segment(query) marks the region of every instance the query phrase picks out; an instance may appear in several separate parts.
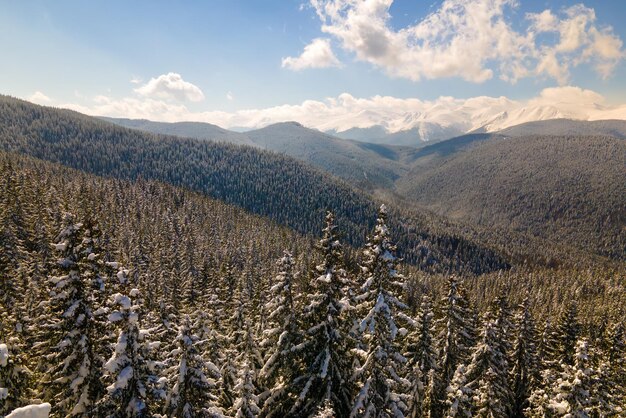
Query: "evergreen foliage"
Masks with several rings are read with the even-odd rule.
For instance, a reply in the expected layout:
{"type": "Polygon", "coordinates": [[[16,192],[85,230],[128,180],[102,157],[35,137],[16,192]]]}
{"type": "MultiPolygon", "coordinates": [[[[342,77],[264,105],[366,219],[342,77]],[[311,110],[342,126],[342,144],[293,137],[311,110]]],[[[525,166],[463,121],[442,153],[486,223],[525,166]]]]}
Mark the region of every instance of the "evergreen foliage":
{"type": "Polygon", "coordinates": [[[406,330],[399,327],[404,318],[402,314],[407,307],[399,298],[405,285],[404,278],[396,269],[395,245],[392,243],[387,225],[387,212],[384,204],[379,211],[377,223],[371,238],[366,246],[362,268],[364,282],[356,299],[359,303],[358,310],[365,313],[359,325],[360,336],[365,348],[363,366],[355,371],[354,376],[361,386],[353,406],[350,416],[400,417],[405,413],[409,382],[402,377],[402,370],[406,361],[400,351],[402,335],[406,330]]]}
{"type": "Polygon", "coordinates": [[[149,181],[128,182],[97,177],[17,155],[0,153],[0,184],[8,195],[0,195],[0,211],[5,217],[12,254],[0,283],[0,414],[32,402],[51,402],[55,415],[114,416],[290,416],[386,416],[502,416],[530,416],[558,416],[561,409],[591,416],[622,416],[625,410],[623,307],[626,301],[623,285],[624,270],[607,263],[578,270],[526,270],[462,277],[425,273],[397,261],[384,209],[364,253],[340,242],[331,216],[318,242],[266,220],[198,194],[149,181]],[[534,324],[550,322],[541,338],[534,324]],[[519,307],[514,316],[508,302],[519,307]],[[429,300],[441,300],[434,308],[429,300]]]}

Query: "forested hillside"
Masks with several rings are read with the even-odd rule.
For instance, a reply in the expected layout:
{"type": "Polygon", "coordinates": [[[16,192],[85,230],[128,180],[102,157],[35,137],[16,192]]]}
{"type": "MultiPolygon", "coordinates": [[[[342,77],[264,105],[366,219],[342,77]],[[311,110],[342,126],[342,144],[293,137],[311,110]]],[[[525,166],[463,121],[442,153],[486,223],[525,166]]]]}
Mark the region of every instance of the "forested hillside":
{"type": "MultiPolygon", "coordinates": [[[[17,99],[2,97],[0,101],[0,149],[25,154],[99,175],[131,180],[139,178],[158,180],[197,191],[267,217],[305,234],[318,234],[321,229],[323,216],[327,208],[334,211],[348,242],[356,246],[362,245],[375,219],[374,215],[378,204],[368,197],[326,174],[291,158],[249,147],[210,142],[201,140],[155,135],[118,127],[103,121],[73,112],[37,106],[17,99]]],[[[435,217],[422,213],[419,218],[397,217],[389,227],[407,239],[402,254],[406,261],[420,266],[427,270],[485,272],[507,267],[507,261],[485,245],[467,239],[457,233],[458,229],[448,228],[435,217]]]]}
{"type": "Polygon", "coordinates": [[[498,134],[508,136],[531,136],[535,135],[574,136],[611,136],[622,139],[626,138],[626,121],[622,120],[608,120],[586,121],[563,119],[553,119],[549,120],[529,122],[507,128],[498,132],[498,134]]]}
{"type": "Polygon", "coordinates": [[[172,123],[158,122],[141,119],[116,118],[100,117],[100,119],[125,127],[153,133],[168,135],[172,135],[189,138],[194,138],[220,142],[226,142],[241,145],[254,145],[245,133],[240,133],[224,129],[212,124],[197,122],[178,122],[172,123]]]}
{"type": "Polygon", "coordinates": [[[618,120],[586,121],[558,119],[521,124],[496,133],[473,133],[417,148],[380,145],[341,139],[306,128],[296,123],[282,123],[240,134],[202,123],[167,123],[122,119],[109,119],[117,124],[147,131],[239,143],[245,138],[252,145],[288,155],[315,166],[385,200],[399,200],[398,206],[406,209],[417,204],[447,217],[478,226],[468,233],[476,241],[490,244],[510,259],[543,260],[542,263],[567,263],[573,248],[585,258],[594,254],[623,260],[625,244],[620,235],[624,225],[624,209],[619,201],[626,198],[626,191],[615,188],[624,164],[622,145],[611,145],[610,137],[623,139],[626,135],[626,122],[618,120]],[[549,140],[548,135],[558,135],[572,138],[571,144],[563,145],[561,139],[549,140]],[[598,165],[598,152],[613,153],[613,157],[598,165]],[[533,241],[532,245],[513,247],[508,242],[533,241]],[[497,144],[512,137],[521,138],[507,146],[497,144]],[[534,135],[544,136],[540,145],[536,144],[537,139],[520,139],[534,135]],[[549,158],[559,160],[559,164],[552,163],[549,158]],[[567,165],[567,169],[559,169],[560,164],[567,165]],[[588,153],[587,146],[596,150],[588,153]],[[603,229],[606,224],[611,233],[603,229]]]}
{"type": "Polygon", "coordinates": [[[626,304],[624,270],[598,267],[593,270],[517,270],[461,279],[454,276],[431,275],[398,263],[394,242],[403,239],[387,227],[394,215],[381,206],[365,246],[352,252],[339,235],[344,226],[327,213],[316,243],[272,222],[194,192],[143,179],[132,182],[97,177],[29,157],[0,152],[0,394],[0,415],[31,402],[50,402],[53,417],[74,416],[270,417],[349,416],[454,416],[561,416],[563,411],[582,411],[591,416],[620,416],[626,408],[626,395],[623,368],[626,362],[623,308],[626,304]]]}
{"type": "Polygon", "coordinates": [[[401,161],[405,152],[411,150],[404,147],[381,145],[337,138],[319,131],[307,128],[295,122],[279,123],[243,133],[232,132],[207,123],[182,122],[178,123],[165,123],[127,119],[103,118],[118,125],[154,133],[240,144],[250,145],[290,156],[310,164],[366,190],[373,190],[379,188],[392,188],[395,180],[408,170],[408,166],[401,161]]]}
{"type": "Polygon", "coordinates": [[[448,141],[418,151],[413,171],[398,182],[398,192],[443,215],[491,228],[496,227],[506,228],[577,247],[582,250],[624,260],[626,255],[626,142],[615,137],[597,136],[539,136],[514,138],[494,137],[479,134],[448,141]]]}

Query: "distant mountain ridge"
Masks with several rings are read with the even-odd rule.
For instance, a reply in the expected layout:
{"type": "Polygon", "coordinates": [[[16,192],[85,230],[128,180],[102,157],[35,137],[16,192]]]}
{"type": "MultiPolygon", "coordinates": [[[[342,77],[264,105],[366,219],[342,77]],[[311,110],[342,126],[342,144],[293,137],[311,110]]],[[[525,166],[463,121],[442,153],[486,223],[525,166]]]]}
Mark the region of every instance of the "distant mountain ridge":
{"type": "MultiPolygon", "coordinates": [[[[152,134],[122,127],[72,111],[41,106],[6,96],[0,96],[0,150],[27,155],[100,176],[132,181],[138,179],[155,180],[198,192],[270,219],[304,234],[318,234],[322,227],[325,211],[333,210],[346,242],[356,246],[362,245],[373,225],[380,202],[324,172],[293,158],[257,148],[188,138],[152,134]]],[[[477,274],[509,267],[509,263],[493,249],[474,238],[471,228],[458,226],[426,211],[408,212],[391,206],[393,215],[389,225],[403,250],[402,255],[406,261],[427,270],[472,272],[477,274]]]]}
{"type": "Polygon", "coordinates": [[[124,127],[154,133],[231,143],[241,145],[248,145],[284,154],[298,159],[330,173],[366,190],[374,190],[380,188],[390,188],[397,179],[407,172],[409,168],[402,161],[403,157],[409,150],[403,147],[380,144],[372,144],[351,140],[344,140],[313,129],[307,128],[296,122],[277,123],[260,129],[239,133],[226,130],[211,124],[190,122],[172,123],[172,124],[142,120],[103,118],[103,119],[124,127]]]}
{"type": "MultiPolygon", "coordinates": [[[[497,243],[494,248],[503,248],[503,241],[520,233],[532,238],[624,260],[626,190],[623,172],[626,156],[621,138],[624,127],[622,121],[590,122],[559,120],[525,124],[501,133],[473,133],[419,148],[397,147],[339,139],[296,123],[282,123],[245,133],[255,147],[222,144],[216,135],[228,136],[229,132],[213,125],[190,125],[215,134],[211,141],[158,135],[120,128],[74,112],[25,105],[21,113],[37,115],[28,129],[13,123],[14,106],[25,103],[4,98],[7,123],[0,126],[8,150],[26,146],[30,155],[62,162],[68,157],[52,139],[72,131],[70,143],[84,148],[78,139],[89,140],[93,150],[82,149],[82,154],[67,163],[85,165],[95,173],[113,173],[90,155],[96,149],[106,157],[113,149],[132,160],[113,168],[123,176],[150,175],[209,194],[279,221],[306,233],[317,230],[321,216],[299,213],[304,202],[317,202],[313,212],[320,214],[327,203],[337,201],[343,208],[338,217],[345,217],[351,240],[362,240],[364,231],[351,221],[355,216],[365,225],[368,211],[375,206],[369,196],[360,194],[316,170],[313,166],[355,184],[369,181],[365,188],[387,201],[393,201],[405,213],[417,204],[441,215],[479,226],[476,240],[497,243]],[[579,131],[584,128],[601,136],[553,135],[579,131]],[[539,140],[525,133],[537,130],[549,132],[539,140]],[[20,142],[33,135],[39,138],[34,142],[20,142]],[[271,148],[283,156],[261,150],[271,148]],[[285,156],[295,157],[307,165],[285,156]]],[[[175,127],[187,133],[189,125],[181,124],[175,127]]],[[[165,126],[141,121],[159,130],[165,126]]],[[[550,253],[549,244],[538,247],[550,253]]],[[[445,237],[450,230],[444,227],[440,231],[445,237]]],[[[513,244],[514,252],[519,253],[519,244],[513,244]]],[[[109,155],[104,161],[117,162],[109,155]]]]}

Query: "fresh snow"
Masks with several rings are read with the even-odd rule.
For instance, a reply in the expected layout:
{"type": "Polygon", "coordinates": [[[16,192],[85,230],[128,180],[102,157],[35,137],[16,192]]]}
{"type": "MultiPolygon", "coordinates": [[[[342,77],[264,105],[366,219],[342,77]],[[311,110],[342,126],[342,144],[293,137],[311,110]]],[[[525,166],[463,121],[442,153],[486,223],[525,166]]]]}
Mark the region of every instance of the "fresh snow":
{"type": "Polygon", "coordinates": [[[14,410],[8,415],[4,418],[48,418],[51,410],[51,405],[48,403],[41,403],[43,404],[25,406],[14,410]]]}
{"type": "Polygon", "coordinates": [[[2,367],[6,367],[8,362],[9,354],[8,348],[6,344],[0,344],[0,366],[2,367]]]}

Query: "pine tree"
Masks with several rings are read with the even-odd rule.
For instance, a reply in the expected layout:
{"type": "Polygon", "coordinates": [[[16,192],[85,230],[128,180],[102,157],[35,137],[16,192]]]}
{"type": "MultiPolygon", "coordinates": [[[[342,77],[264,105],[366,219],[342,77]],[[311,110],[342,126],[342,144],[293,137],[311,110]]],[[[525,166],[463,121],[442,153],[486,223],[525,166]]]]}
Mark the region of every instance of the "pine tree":
{"type": "Polygon", "coordinates": [[[429,296],[423,296],[416,323],[411,329],[406,339],[407,346],[404,355],[407,360],[407,368],[412,387],[409,400],[407,417],[418,417],[422,416],[422,405],[425,392],[428,385],[428,376],[431,370],[436,370],[437,355],[433,340],[434,330],[433,312],[429,296]]]}
{"type": "Polygon", "coordinates": [[[437,397],[441,391],[438,385],[439,380],[435,369],[431,369],[428,374],[426,380],[427,384],[424,389],[424,394],[421,406],[422,417],[428,418],[440,416],[436,414],[441,410],[437,397]]]}
{"type": "Polygon", "coordinates": [[[552,360],[569,365],[573,365],[575,361],[576,344],[580,333],[580,325],[577,316],[577,307],[575,303],[571,303],[564,308],[558,321],[555,332],[557,344],[556,353],[557,357],[552,360]]]}
{"type": "Polygon", "coordinates": [[[189,316],[183,316],[183,322],[179,327],[177,339],[178,348],[169,354],[174,357],[175,365],[166,371],[170,376],[171,390],[166,403],[166,409],[170,416],[185,418],[217,416],[221,414],[214,405],[217,399],[215,391],[219,377],[219,372],[216,366],[202,357],[201,346],[202,342],[192,329],[192,325],[189,316]]]}
{"type": "Polygon", "coordinates": [[[24,207],[21,197],[22,182],[12,168],[11,162],[7,162],[8,167],[4,168],[8,174],[2,181],[0,185],[0,312],[3,306],[7,311],[22,310],[22,304],[17,302],[23,297],[25,289],[19,278],[19,271],[28,254],[25,245],[26,236],[24,214],[24,207]]]}
{"type": "Polygon", "coordinates": [[[159,401],[166,396],[162,387],[164,383],[158,376],[157,369],[159,365],[152,360],[152,351],[160,345],[148,340],[149,331],[140,328],[140,317],[141,305],[133,304],[131,298],[137,298],[140,292],[136,289],[132,289],[128,296],[118,293],[114,294],[111,298],[117,309],[109,315],[109,321],[119,325],[119,336],[115,345],[112,357],[104,364],[105,374],[104,378],[111,383],[106,389],[107,393],[98,406],[98,416],[115,417],[147,417],[157,410],[159,401]]]}
{"type": "Polygon", "coordinates": [[[555,394],[550,401],[549,406],[553,413],[562,416],[568,416],[574,418],[585,418],[590,417],[590,413],[592,409],[592,380],[593,370],[589,367],[588,348],[588,342],[583,339],[578,341],[575,348],[574,365],[566,365],[561,378],[557,380],[556,387],[554,391],[555,394]]]}
{"type": "Polygon", "coordinates": [[[17,336],[11,336],[3,333],[1,337],[6,338],[6,343],[0,341],[0,416],[6,415],[14,409],[28,403],[32,376],[32,372],[27,367],[24,355],[17,350],[24,348],[23,344],[20,344],[17,336]]]}
{"type": "Polygon", "coordinates": [[[540,364],[537,351],[537,338],[535,328],[535,324],[530,311],[530,302],[527,296],[519,307],[519,312],[516,317],[516,336],[513,348],[511,377],[513,394],[512,417],[524,417],[523,411],[528,407],[528,401],[533,389],[537,388],[541,382],[540,368],[540,364]]]}
{"type": "Polygon", "coordinates": [[[261,345],[268,348],[268,354],[263,367],[259,373],[259,378],[269,389],[263,404],[263,415],[268,417],[277,416],[283,416],[289,412],[293,405],[296,392],[293,381],[300,370],[300,357],[295,348],[301,338],[295,314],[295,308],[293,298],[294,274],[294,261],[292,255],[286,250],[283,255],[278,261],[279,272],[270,290],[270,294],[264,310],[268,313],[267,328],[264,332],[264,338],[261,345]]]}
{"type": "Polygon", "coordinates": [[[465,365],[459,365],[451,382],[447,390],[447,402],[446,400],[447,411],[446,418],[455,418],[472,417],[473,403],[472,405],[473,392],[471,388],[466,385],[467,381],[466,377],[467,371],[465,365]]]}
{"type": "Polygon", "coordinates": [[[257,389],[254,383],[255,379],[255,375],[253,367],[251,367],[251,363],[246,357],[251,353],[244,353],[244,359],[239,373],[237,382],[233,388],[237,396],[232,409],[233,413],[231,414],[236,418],[254,418],[258,417],[261,411],[258,405],[258,400],[257,389]]]}
{"type": "Polygon", "coordinates": [[[474,412],[481,416],[505,417],[509,415],[509,408],[512,398],[508,382],[508,368],[506,356],[501,352],[500,336],[499,329],[493,314],[487,313],[485,317],[480,342],[475,349],[466,372],[467,386],[474,390],[474,412]]]}
{"type": "Polygon", "coordinates": [[[326,224],[318,248],[323,261],[316,268],[316,275],[312,281],[311,286],[316,292],[309,296],[309,303],[305,308],[304,320],[307,328],[305,340],[300,349],[302,361],[306,369],[303,374],[297,378],[298,384],[302,387],[291,413],[297,416],[311,415],[329,400],[338,416],[347,416],[352,408],[353,388],[350,351],[353,344],[349,334],[351,324],[345,320],[344,311],[350,308],[349,301],[345,289],[349,284],[346,271],[343,265],[343,253],[334,221],[333,213],[326,214],[326,224]]]}
{"type": "Polygon", "coordinates": [[[56,275],[50,277],[51,289],[51,308],[48,325],[53,331],[52,343],[56,344],[46,358],[50,366],[46,372],[47,380],[50,384],[47,389],[54,401],[53,411],[60,415],[72,415],[89,416],[94,406],[104,394],[104,387],[101,382],[101,371],[105,354],[102,350],[105,343],[102,303],[105,278],[103,262],[99,261],[100,256],[97,242],[99,231],[93,224],[74,223],[72,216],[67,216],[66,225],[57,237],[54,247],[61,255],[56,264],[56,275]]]}
{"type": "Polygon", "coordinates": [[[448,280],[448,293],[441,301],[443,316],[438,322],[443,322],[443,333],[438,344],[441,349],[439,371],[435,384],[435,391],[431,411],[433,416],[438,417],[443,415],[444,405],[446,396],[445,391],[452,379],[457,367],[468,359],[474,344],[474,329],[472,315],[468,302],[458,280],[455,276],[450,276],[448,280]]]}
{"type": "Polygon", "coordinates": [[[237,383],[238,368],[235,364],[234,358],[229,355],[227,355],[220,369],[219,395],[218,402],[219,407],[224,410],[227,411],[231,409],[235,403],[236,399],[235,386],[237,383]]]}
{"type": "Polygon", "coordinates": [[[255,389],[254,397],[262,392],[258,387],[258,373],[263,365],[263,359],[256,341],[256,336],[247,317],[247,309],[249,302],[249,296],[241,281],[233,301],[236,305],[233,314],[229,320],[229,326],[231,330],[227,338],[229,348],[225,350],[227,357],[220,371],[221,376],[219,405],[223,410],[228,411],[233,409],[237,399],[238,390],[234,388],[241,383],[241,371],[245,364],[249,374],[253,380],[251,383],[255,389]]]}
{"type": "Polygon", "coordinates": [[[312,417],[313,418],[334,418],[338,415],[335,414],[335,409],[332,404],[332,402],[328,399],[320,406],[312,417]]]}
{"type": "Polygon", "coordinates": [[[367,349],[363,366],[355,372],[355,376],[361,382],[361,388],[356,398],[350,416],[402,417],[407,407],[405,395],[410,383],[400,376],[401,370],[406,360],[400,353],[400,329],[398,325],[403,310],[407,308],[399,299],[398,295],[404,288],[404,278],[396,269],[395,245],[391,242],[387,225],[387,208],[383,205],[380,210],[373,236],[366,246],[362,268],[366,278],[360,293],[356,298],[361,304],[360,309],[368,312],[360,323],[361,338],[367,349]]]}

